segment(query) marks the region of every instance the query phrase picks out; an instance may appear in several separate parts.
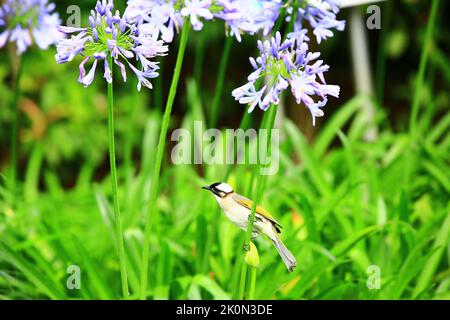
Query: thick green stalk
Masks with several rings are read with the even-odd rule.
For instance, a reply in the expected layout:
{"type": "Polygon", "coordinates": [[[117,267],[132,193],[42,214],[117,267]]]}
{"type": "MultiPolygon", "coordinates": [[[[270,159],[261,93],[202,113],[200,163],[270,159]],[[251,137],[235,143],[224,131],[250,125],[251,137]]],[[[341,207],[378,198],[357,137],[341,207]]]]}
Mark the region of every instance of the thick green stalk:
{"type": "Polygon", "coordinates": [[[246,278],[247,272],[247,265],[244,260],[242,263],[240,279],[240,283],[238,295],[238,299],[245,297],[246,278]]]}
{"type": "Polygon", "coordinates": [[[248,297],[248,300],[254,300],[256,285],[256,280],[257,268],[253,267],[250,267],[251,278],[250,279],[250,285],[248,297]]]}
{"type": "Polygon", "coordinates": [[[431,6],[431,12],[429,18],[422,51],[418,74],[416,79],[415,88],[415,92],[413,100],[412,109],[409,125],[411,134],[415,135],[417,130],[417,119],[419,111],[420,106],[420,102],[422,95],[422,89],[424,85],[424,81],[426,69],[431,50],[434,31],[437,20],[437,16],[440,0],[433,0],[431,6]]]}
{"type": "MultiPolygon", "coordinates": [[[[248,247],[250,243],[252,234],[255,215],[257,204],[261,197],[263,191],[264,181],[266,177],[259,172],[263,165],[258,165],[253,172],[254,175],[257,175],[256,186],[256,196],[253,203],[249,224],[247,230],[246,238],[245,247],[248,247]]],[[[263,124],[262,129],[268,130],[268,154],[270,154],[271,146],[271,135],[275,120],[278,108],[277,106],[272,105],[268,111],[268,115],[267,122],[263,120],[263,124]]]]}
{"type": "MultiPolygon", "coordinates": [[[[110,166],[114,207],[115,225],[117,247],[119,258],[119,262],[123,297],[127,299],[129,295],[125,252],[122,228],[119,199],[118,198],[118,188],[115,150],[114,127],[114,111],[113,88],[113,82],[108,84],[108,130],[110,166]]],[[[108,61],[111,69],[111,73],[113,73],[113,63],[112,56],[108,56],[108,61]]]]}
{"type": "MultiPolygon", "coordinates": [[[[257,204],[259,203],[264,188],[266,177],[259,172],[263,166],[261,165],[255,165],[253,172],[253,177],[256,176],[256,190],[252,208],[251,207],[251,211],[250,220],[247,229],[246,237],[244,245],[244,248],[249,248],[252,234],[257,204]]],[[[264,129],[268,130],[268,155],[271,151],[271,135],[275,120],[278,108],[277,106],[271,105],[268,111],[264,115],[260,129],[264,129]]],[[[242,271],[240,284],[239,297],[245,300],[246,272],[242,271]]],[[[244,262],[243,268],[246,269],[247,267],[244,262]]],[[[258,146],[258,148],[262,146],[258,146]]]]}
{"type": "MultiPolygon", "coordinates": [[[[245,113],[243,117],[239,126],[239,129],[247,130],[250,124],[250,113],[246,112],[245,113]]],[[[232,165],[228,165],[224,177],[222,181],[226,182],[231,174],[233,167],[232,165]]],[[[241,146],[239,145],[238,147],[237,143],[234,143],[235,151],[234,149],[234,154],[237,155],[241,152],[242,152],[241,148],[237,148],[241,146]]]]}
{"type": "MultiPolygon", "coordinates": [[[[275,35],[276,32],[281,30],[281,28],[285,20],[285,16],[286,10],[285,6],[282,6],[279,16],[272,31],[272,35],[275,35]]],[[[295,19],[291,19],[291,21],[295,21],[295,19]]]]}
{"type": "Polygon", "coordinates": [[[13,112],[12,126],[11,141],[11,161],[12,165],[11,172],[11,184],[12,202],[14,207],[16,203],[17,187],[18,161],[18,142],[19,120],[19,114],[20,84],[20,80],[23,72],[24,58],[23,55],[19,60],[19,64],[17,73],[15,77],[14,89],[13,106],[12,104],[13,112]]]}
{"type": "Polygon", "coordinates": [[[162,122],[158,145],[157,148],[153,171],[150,194],[149,205],[146,217],[146,223],[145,228],[143,250],[142,254],[141,267],[140,299],[146,299],[147,291],[148,269],[148,263],[150,246],[151,232],[151,220],[153,216],[157,214],[157,207],[156,202],[158,193],[160,173],[167,133],[172,109],[181,72],[190,26],[189,22],[183,25],[181,36],[179,49],[172,81],[166,106],[162,122]]]}
{"type": "MultiPolygon", "coordinates": [[[[214,241],[217,237],[218,231],[218,224],[212,224],[210,231],[210,234],[207,240],[204,253],[205,257],[205,262],[207,256],[208,258],[214,241]]],[[[251,119],[251,115],[246,110],[245,113],[238,128],[245,130],[247,130],[250,125],[251,119]]],[[[227,182],[232,172],[233,167],[231,164],[227,166],[223,179],[220,181],[227,182]]],[[[239,147],[235,141],[234,146],[235,149],[233,154],[238,155],[242,151],[239,144],[239,147]]],[[[220,215],[221,211],[220,207],[217,207],[215,215],[218,216],[220,215]]],[[[244,265],[245,268],[245,262],[244,265]]],[[[242,295],[237,295],[240,296],[242,295]]]]}
{"type": "Polygon", "coordinates": [[[210,125],[211,128],[215,127],[217,122],[219,107],[222,96],[223,88],[225,77],[225,75],[230,55],[231,48],[234,37],[228,36],[226,40],[224,50],[223,50],[219,68],[215,90],[212,104],[211,108],[210,125]]]}

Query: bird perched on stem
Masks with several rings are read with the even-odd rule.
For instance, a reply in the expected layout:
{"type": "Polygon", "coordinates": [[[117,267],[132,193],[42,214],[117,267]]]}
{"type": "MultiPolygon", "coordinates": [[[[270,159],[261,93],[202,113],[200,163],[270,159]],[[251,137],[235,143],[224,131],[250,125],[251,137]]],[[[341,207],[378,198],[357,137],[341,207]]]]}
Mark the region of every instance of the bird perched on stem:
{"type": "MultiPolygon", "coordinates": [[[[232,188],[228,184],[221,182],[210,185],[202,188],[211,191],[225,215],[233,224],[246,231],[251,215],[251,210],[253,205],[253,201],[234,192],[232,188]]],[[[252,234],[252,238],[254,239],[261,233],[265,234],[274,244],[289,272],[292,272],[296,264],[296,259],[283,243],[279,236],[282,227],[271,215],[268,211],[258,205],[256,209],[252,234]]]]}

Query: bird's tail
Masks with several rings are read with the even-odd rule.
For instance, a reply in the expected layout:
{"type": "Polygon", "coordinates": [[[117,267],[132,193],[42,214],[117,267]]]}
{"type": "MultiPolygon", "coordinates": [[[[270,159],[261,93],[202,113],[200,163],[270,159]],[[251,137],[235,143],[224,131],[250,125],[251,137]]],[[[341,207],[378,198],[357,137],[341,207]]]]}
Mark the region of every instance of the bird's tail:
{"type": "Polygon", "coordinates": [[[281,257],[289,272],[292,272],[295,267],[296,267],[297,263],[295,258],[292,254],[287,248],[278,236],[276,236],[272,241],[275,247],[279,253],[281,257]]]}

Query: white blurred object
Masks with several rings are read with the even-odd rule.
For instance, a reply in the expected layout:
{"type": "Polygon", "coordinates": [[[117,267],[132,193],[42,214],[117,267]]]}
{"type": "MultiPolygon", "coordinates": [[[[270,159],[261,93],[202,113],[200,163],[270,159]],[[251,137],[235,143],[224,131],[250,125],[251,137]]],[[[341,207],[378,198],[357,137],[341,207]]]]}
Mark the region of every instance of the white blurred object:
{"type": "MultiPolygon", "coordinates": [[[[353,68],[355,83],[355,89],[357,93],[366,95],[370,97],[374,97],[374,91],[372,70],[370,64],[369,52],[366,26],[364,22],[364,18],[361,12],[357,8],[353,8],[351,12],[349,24],[351,45],[353,68]]],[[[378,135],[378,129],[375,123],[375,107],[372,101],[369,100],[365,102],[362,108],[362,112],[359,116],[366,125],[366,130],[363,138],[367,141],[374,141],[378,135]]],[[[380,3],[388,0],[336,0],[341,8],[356,7],[356,6],[380,3]]]]}
{"type": "Polygon", "coordinates": [[[383,2],[387,0],[341,0],[336,2],[340,3],[339,7],[343,8],[356,6],[368,4],[373,4],[379,2],[383,2]]]}
{"type": "MultiPolygon", "coordinates": [[[[365,19],[361,12],[356,8],[352,8],[349,23],[352,57],[352,58],[356,92],[362,94],[372,97],[374,96],[374,91],[372,71],[370,64],[370,57],[367,38],[367,29],[365,23],[365,19]]],[[[375,114],[375,105],[369,100],[363,105],[361,117],[364,123],[366,123],[366,131],[364,137],[366,141],[374,141],[377,137],[377,127],[374,122],[375,114]]]]}

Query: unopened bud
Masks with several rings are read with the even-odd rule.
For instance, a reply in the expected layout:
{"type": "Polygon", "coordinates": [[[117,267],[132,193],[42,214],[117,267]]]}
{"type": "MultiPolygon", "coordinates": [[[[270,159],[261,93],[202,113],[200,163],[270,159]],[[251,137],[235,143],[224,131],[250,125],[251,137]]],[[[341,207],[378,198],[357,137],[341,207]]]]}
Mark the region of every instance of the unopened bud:
{"type": "Polygon", "coordinates": [[[249,250],[246,254],[244,259],[247,265],[256,268],[259,266],[260,260],[257,248],[256,247],[251,241],[249,250]]]}

